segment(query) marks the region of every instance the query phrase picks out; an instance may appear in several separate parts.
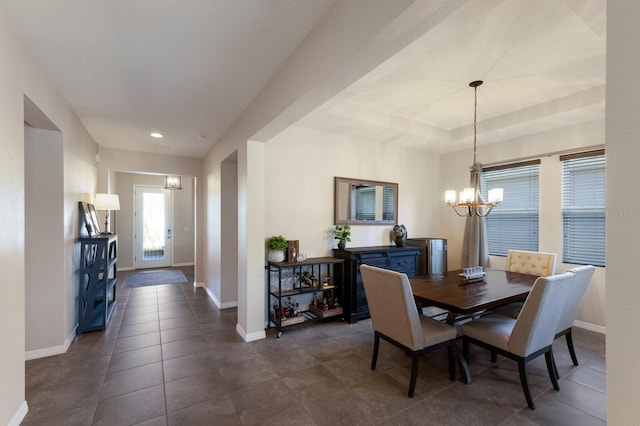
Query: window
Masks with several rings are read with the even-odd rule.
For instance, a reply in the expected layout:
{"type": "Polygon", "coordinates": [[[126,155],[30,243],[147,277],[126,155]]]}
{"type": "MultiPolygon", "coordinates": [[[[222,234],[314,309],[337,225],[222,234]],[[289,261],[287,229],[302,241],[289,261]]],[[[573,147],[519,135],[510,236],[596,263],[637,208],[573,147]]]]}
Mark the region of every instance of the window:
{"type": "Polygon", "coordinates": [[[487,198],[488,190],[495,188],[504,188],[504,201],[494,208],[486,218],[487,235],[489,254],[493,255],[506,256],[509,249],[518,250],[538,251],[538,241],[539,205],[538,201],[539,175],[539,160],[529,162],[488,168],[483,169],[482,178],[483,197],[487,198]]]}
{"type": "Polygon", "coordinates": [[[605,156],[603,150],[581,154],[561,156],[563,175],[562,189],[563,247],[563,262],[575,264],[590,264],[598,266],[605,266],[605,156]]]}

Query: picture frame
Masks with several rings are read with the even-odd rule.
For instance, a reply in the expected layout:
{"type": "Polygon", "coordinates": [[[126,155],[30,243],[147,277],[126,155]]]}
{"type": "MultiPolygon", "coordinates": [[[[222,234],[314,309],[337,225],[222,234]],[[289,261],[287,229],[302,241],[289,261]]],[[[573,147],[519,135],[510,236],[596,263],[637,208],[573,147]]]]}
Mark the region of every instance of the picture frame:
{"type": "Polygon", "coordinates": [[[89,234],[92,236],[100,235],[101,232],[98,217],[95,208],[93,204],[88,204],[88,208],[90,213],[92,226],[93,228],[93,233],[89,234]]]}
{"type": "Polygon", "coordinates": [[[93,220],[89,207],[89,204],[85,202],[79,202],[80,208],[80,214],[86,230],[89,236],[94,235],[93,220]]]}

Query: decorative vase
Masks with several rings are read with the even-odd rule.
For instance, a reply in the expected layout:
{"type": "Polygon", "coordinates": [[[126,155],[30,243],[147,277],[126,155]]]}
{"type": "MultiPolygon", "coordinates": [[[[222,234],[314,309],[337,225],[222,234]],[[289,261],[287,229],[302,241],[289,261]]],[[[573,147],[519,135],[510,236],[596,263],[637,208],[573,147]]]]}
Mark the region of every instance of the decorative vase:
{"type": "Polygon", "coordinates": [[[283,262],[285,258],[285,256],[284,251],[268,251],[268,253],[267,258],[269,262],[283,262]]]}
{"type": "Polygon", "coordinates": [[[341,240],[338,243],[338,249],[343,250],[345,249],[346,245],[345,241],[341,240]]]}
{"type": "Polygon", "coordinates": [[[393,229],[394,240],[396,245],[396,246],[401,247],[405,246],[406,241],[407,237],[407,231],[404,225],[398,225],[396,224],[393,229]]]}

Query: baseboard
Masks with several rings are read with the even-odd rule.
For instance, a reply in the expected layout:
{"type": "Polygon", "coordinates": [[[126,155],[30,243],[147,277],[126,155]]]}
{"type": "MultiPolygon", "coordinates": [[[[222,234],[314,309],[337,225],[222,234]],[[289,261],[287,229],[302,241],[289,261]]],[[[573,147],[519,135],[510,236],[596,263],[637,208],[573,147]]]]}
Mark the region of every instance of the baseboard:
{"type": "Polygon", "coordinates": [[[245,342],[249,342],[257,340],[265,339],[266,338],[266,334],[265,330],[260,330],[262,331],[247,334],[243,328],[238,324],[236,324],[236,332],[242,337],[245,342]]]}
{"type": "Polygon", "coordinates": [[[129,267],[122,267],[118,266],[118,271],[128,271],[135,270],[135,268],[133,266],[129,267]]]}
{"type": "Polygon", "coordinates": [[[197,287],[205,288],[206,289],[205,283],[203,282],[195,282],[194,280],[194,286],[197,287]]]}
{"type": "Polygon", "coordinates": [[[606,335],[606,327],[604,326],[599,325],[581,321],[576,320],[574,323],[574,326],[580,328],[606,335]]]}
{"type": "Polygon", "coordinates": [[[178,263],[172,264],[172,267],[179,267],[194,266],[194,262],[186,262],[184,263],[178,263]]]}
{"type": "Polygon", "coordinates": [[[72,330],[65,340],[63,345],[34,350],[25,352],[25,361],[42,358],[50,356],[58,355],[66,353],[69,347],[73,341],[76,335],[77,324],[72,330]]]}
{"type": "Polygon", "coordinates": [[[237,301],[223,303],[219,301],[215,295],[209,290],[210,289],[203,284],[205,283],[198,283],[197,286],[204,288],[204,289],[208,296],[214,303],[218,309],[224,309],[235,308],[239,305],[237,301]]]}
{"type": "Polygon", "coordinates": [[[19,426],[21,423],[25,418],[28,412],[28,407],[27,402],[26,400],[21,403],[21,404],[18,410],[14,415],[10,421],[9,420],[8,426],[19,426]]]}

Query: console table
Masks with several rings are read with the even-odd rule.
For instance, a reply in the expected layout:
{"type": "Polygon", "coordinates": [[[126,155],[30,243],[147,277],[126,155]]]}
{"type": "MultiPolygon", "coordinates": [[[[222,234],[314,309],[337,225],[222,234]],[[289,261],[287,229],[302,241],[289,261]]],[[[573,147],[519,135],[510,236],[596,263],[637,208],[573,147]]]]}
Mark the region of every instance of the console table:
{"type": "Polygon", "coordinates": [[[362,282],[359,267],[364,264],[404,273],[411,277],[418,276],[420,269],[419,257],[421,248],[412,246],[399,247],[395,246],[377,246],[373,247],[361,247],[347,248],[343,250],[333,249],[334,257],[345,259],[344,270],[344,311],[343,315],[346,321],[354,323],[363,318],[367,318],[370,316],[364,288],[362,282]]]}

